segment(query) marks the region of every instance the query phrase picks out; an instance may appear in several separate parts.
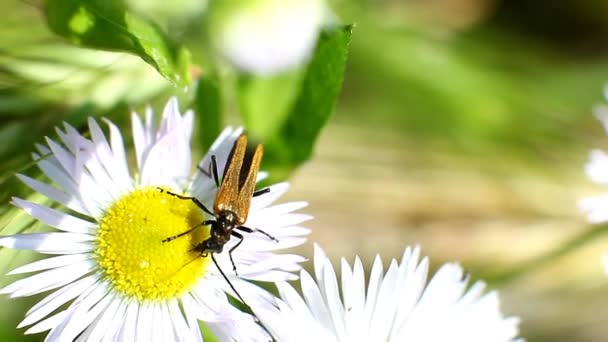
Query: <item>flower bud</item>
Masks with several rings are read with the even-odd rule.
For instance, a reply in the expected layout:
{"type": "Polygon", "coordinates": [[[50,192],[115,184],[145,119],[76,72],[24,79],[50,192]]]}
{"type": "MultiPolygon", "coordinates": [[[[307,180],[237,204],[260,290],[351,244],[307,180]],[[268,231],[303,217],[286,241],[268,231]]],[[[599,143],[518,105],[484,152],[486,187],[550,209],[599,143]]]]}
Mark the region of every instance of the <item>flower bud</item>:
{"type": "Polygon", "coordinates": [[[272,74],[293,68],[307,61],[313,50],[323,22],[328,10],[323,0],[242,0],[238,1],[217,1],[210,9],[210,34],[214,45],[223,56],[238,68],[246,72],[257,74],[272,74]]]}

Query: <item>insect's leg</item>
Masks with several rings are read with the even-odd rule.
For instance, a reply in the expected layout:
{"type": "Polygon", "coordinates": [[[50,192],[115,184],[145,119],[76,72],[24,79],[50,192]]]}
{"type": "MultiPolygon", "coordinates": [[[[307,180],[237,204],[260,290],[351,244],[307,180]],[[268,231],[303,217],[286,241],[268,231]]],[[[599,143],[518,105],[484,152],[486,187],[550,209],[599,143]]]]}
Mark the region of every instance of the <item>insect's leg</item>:
{"type": "Polygon", "coordinates": [[[207,209],[205,205],[196,198],[194,197],[185,196],[174,193],[166,190],[162,188],[158,187],[158,189],[162,192],[160,193],[165,192],[170,195],[184,200],[190,200],[194,202],[197,206],[198,207],[207,213],[212,216],[215,216],[214,213],[207,209]]]}
{"type": "Polygon", "coordinates": [[[217,168],[217,162],[216,157],[217,156],[213,155],[211,157],[211,161],[209,165],[208,170],[204,170],[201,166],[197,166],[198,170],[209,178],[212,178],[216,184],[218,188],[220,184],[219,182],[219,178],[217,168]]]}
{"type": "Polygon", "coordinates": [[[235,288],[226,275],[218,264],[214,256],[214,253],[210,253],[211,255],[212,260],[224,279],[229,285],[240,301],[251,310],[251,307],[248,305],[235,288]]]}
{"type": "Polygon", "coordinates": [[[237,229],[247,232],[248,233],[258,232],[261,233],[266,236],[272,240],[276,242],[278,242],[278,239],[277,239],[273,236],[262,230],[257,228],[252,228],[244,226],[239,226],[234,228],[237,229]]]}
{"type": "Polygon", "coordinates": [[[231,231],[231,235],[239,239],[240,239],[236,244],[236,245],[231,248],[228,253],[229,253],[229,257],[232,264],[235,275],[239,276],[232,256],[232,252],[242,243],[244,238],[243,235],[235,231],[231,231]]]}
{"type": "Polygon", "coordinates": [[[174,236],[172,236],[161,241],[164,243],[165,242],[169,242],[187,234],[202,226],[209,225],[215,222],[215,220],[206,220],[201,223],[197,225],[186,231],[174,236]]]}
{"type": "Polygon", "coordinates": [[[209,178],[211,178],[211,164],[210,164],[207,170],[206,170],[199,165],[197,165],[197,169],[203,174],[209,178]]]}
{"type": "Polygon", "coordinates": [[[258,190],[253,193],[253,197],[256,197],[270,192],[270,188],[266,187],[268,188],[265,188],[258,190]]]}
{"type": "Polygon", "coordinates": [[[216,157],[217,156],[213,155],[211,157],[211,162],[210,166],[213,176],[213,178],[215,182],[217,187],[221,186],[220,185],[218,173],[217,162],[216,157]]]}
{"type": "Polygon", "coordinates": [[[211,257],[215,265],[221,274],[224,279],[229,285],[232,290],[243,304],[249,312],[253,314],[253,319],[254,319],[256,323],[260,323],[262,328],[269,334],[267,335],[271,335],[267,328],[262,324],[261,323],[259,319],[255,314],[251,307],[247,304],[243,298],[239,293],[223,271],[220,267],[216,260],[214,256],[214,253],[211,252],[211,257]]]}

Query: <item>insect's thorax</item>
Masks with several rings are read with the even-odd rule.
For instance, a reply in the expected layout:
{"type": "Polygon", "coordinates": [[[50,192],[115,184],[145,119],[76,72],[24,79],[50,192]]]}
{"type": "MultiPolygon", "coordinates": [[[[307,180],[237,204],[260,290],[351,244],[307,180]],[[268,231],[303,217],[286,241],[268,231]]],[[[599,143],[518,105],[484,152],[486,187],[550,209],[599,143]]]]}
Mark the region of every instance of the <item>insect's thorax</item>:
{"type": "Polygon", "coordinates": [[[217,253],[221,253],[225,244],[230,240],[231,234],[233,229],[239,225],[235,223],[238,217],[233,212],[226,210],[217,213],[215,219],[211,224],[210,236],[198,245],[197,245],[195,249],[202,253],[212,252],[217,253]]]}
{"type": "Polygon", "coordinates": [[[230,204],[224,204],[224,203],[214,207],[215,216],[217,221],[221,221],[228,222],[236,226],[241,225],[245,223],[246,217],[241,217],[243,216],[236,213],[238,212],[234,210],[230,204]]]}
{"type": "Polygon", "coordinates": [[[216,223],[215,228],[224,233],[229,234],[236,226],[240,225],[239,219],[236,214],[229,210],[222,210],[217,213],[216,218],[216,223]]]}

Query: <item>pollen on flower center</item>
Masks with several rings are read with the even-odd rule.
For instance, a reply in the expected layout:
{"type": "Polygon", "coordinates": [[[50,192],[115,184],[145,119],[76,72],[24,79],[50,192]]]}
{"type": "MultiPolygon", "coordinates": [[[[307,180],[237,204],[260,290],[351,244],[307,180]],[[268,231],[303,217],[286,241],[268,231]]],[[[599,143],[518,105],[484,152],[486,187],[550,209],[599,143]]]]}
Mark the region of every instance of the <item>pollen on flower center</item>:
{"type": "Polygon", "coordinates": [[[201,257],[199,253],[191,251],[192,247],[209,236],[209,231],[207,227],[198,228],[191,233],[169,242],[161,242],[165,239],[188,230],[202,222],[204,218],[201,210],[191,201],[180,199],[152,187],[133,191],[114,203],[105,214],[100,223],[99,229],[97,257],[104,274],[112,283],[117,290],[128,296],[133,296],[141,300],[156,300],[172,298],[189,290],[205,271],[209,258],[201,257]]]}

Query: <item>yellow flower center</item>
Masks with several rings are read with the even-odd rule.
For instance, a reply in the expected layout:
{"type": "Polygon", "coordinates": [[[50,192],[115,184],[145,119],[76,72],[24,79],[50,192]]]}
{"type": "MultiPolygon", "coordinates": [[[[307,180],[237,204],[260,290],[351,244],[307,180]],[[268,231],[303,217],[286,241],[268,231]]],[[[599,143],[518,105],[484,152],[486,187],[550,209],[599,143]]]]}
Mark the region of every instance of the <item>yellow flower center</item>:
{"type": "Polygon", "coordinates": [[[151,187],[133,191],[116,202],[105,214],[99,226],[97,258],[105,276],[110,280],[116,289],[128,296],[136,297],[140,300],[160,300],[176,297],[189,290],[204,273],[209,259],[191,250],[195,245],[210,236],[208,227],[197,228],[191,233],[168,242],[162,242],[163,240],[189,230],[202,222],[204,218],[202,212],[192,201],[181,199],[151,187]]]}

